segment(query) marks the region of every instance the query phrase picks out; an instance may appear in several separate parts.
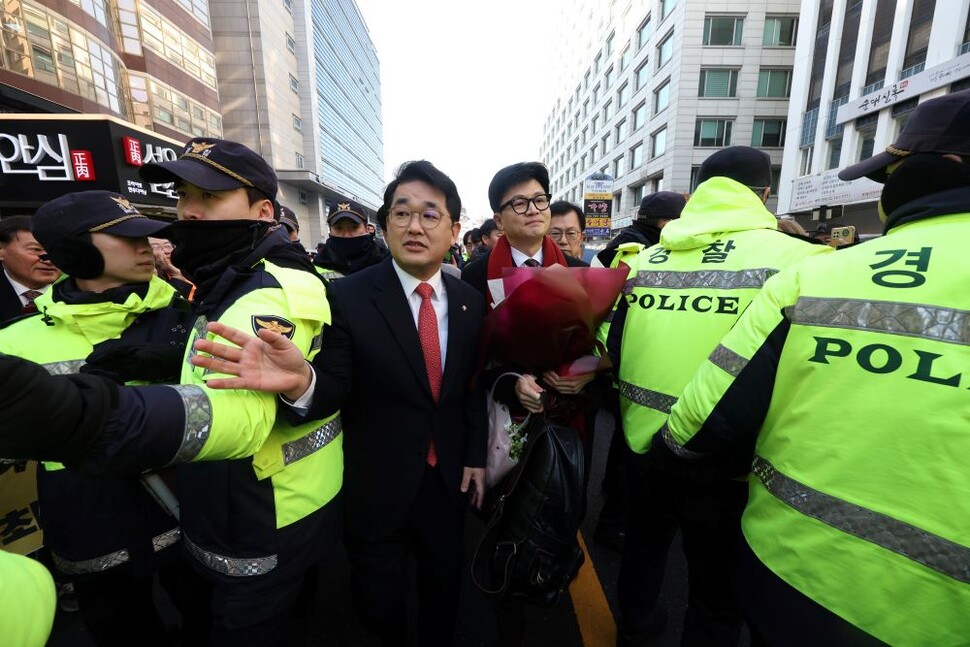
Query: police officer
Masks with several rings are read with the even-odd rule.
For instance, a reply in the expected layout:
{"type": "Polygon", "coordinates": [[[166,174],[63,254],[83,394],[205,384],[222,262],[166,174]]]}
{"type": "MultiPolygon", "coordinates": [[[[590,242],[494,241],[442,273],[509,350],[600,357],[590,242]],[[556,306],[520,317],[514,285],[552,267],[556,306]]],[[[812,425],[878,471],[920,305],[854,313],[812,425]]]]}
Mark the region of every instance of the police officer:
{"type": "Polygon", "coordinates": [[[0,551],[0,633],[5,643],[22,647],[43,647],[47,642],[53,623],[56,607],[56,595],[54,583],[49,573],[40,563],[23,556],[0,551]]]}
{"type": "Polygon", "coordinates": [[[637,212],[637,217],[632,224],[619,232],[597,255],[598,262],[604,267],[612,267],[618,249],[622,244],[637,243],[649,247],[658,243],[662,229],[666,224],[679,217],[686,203],[684,196],[679,193],[668,191],[659,191],[648,195],[643,198],[637,212]]]}
{"type": "Polygon", "coordinates": [[[329,238],[322,246],[318,246],[318,251],[313,261],[322,276],[328,280],[334,280],[353,273],[376,264],[388,257],[389,253],[387,248],[377,243],[375,234],[368,231],[367,227],[368,219],[366,212],[360,204],[350,200],[339,200],[330,207],[327,220],[330,232],[329,238]]]}
{"type": "MultiPolygon", "coordinates": [[[[35,300],[37,312],[9,323],[0,332],[0,352],[19,355],[44,365],[52,373],[74,373],[82,369],[89,354],[105,352],[120,335],[132,346],[141,346],[142,360],[150,349],[155,353],[138,377],[155,381],[178,380],[178,365],[191,324],[189,307],[166,282],[155,276],[154,257],[147,237],[156,235],[168,224],[144,217],[121,195],[106,191],[71,193],[42,205],[30,223],[33,235],[45,249],[49,260],[69,275],[35,300]]],[[[63,468],[60,463],[45,463],[39,467],[37,476],[41,523],[54,567],[75,586],[80,611],[88,631],[99,645],[115,645],[133,641],[147,645],[165,645],[165,627],[154,606],[152,576],[161,564],[164,583],[175,589],[180,578],[177,553],[172,549],[179,541],[178,522],[149,495],[139,477],[88,477],[63,468]]],[[[117,374],[119,365],[100,367],[122,382],[137,376],[117,374]]]]}
{"type": "MultiPolygon", "coordinates": [[[[113,415],[90,419],[53,448],[45,439],[7,438],[10,448],[47,458],[61,458],[68,466],[95,473],[129,473],[160,465],[178,463],[182,541],[191,564],[210,583],[212,619],[209,645],[274,645],[284,641],[283,628],[289,624],[322,556],[338,542],[340,512],[335,500],[341,487],[343,470],[339,413],[314,423],[292,425],[276,415],[276,399],[271,395],[239,390],[213,391],[205,383],[216,375],[194,367],[186,360],[181,365],[180,386],[139,386],[107,391],[113,415]]],[[[212,320],[251,330],[271,329],[287,337],[310,359],[318,350],[322,326],[331,320],[324,284],[301,248],[292,244],[274,218],[277,177],[263,158],[238,142],[198,137],[188,142],[178,160],[142,166],[139,173],[149,182],[175,182],[178,218],[170,233],[179,241],[172,260],[197,287],[194,305],[198,317],[189,336],[189,355],[194,341],[206,335],[205,325],[212,320]]]]}
{"type": "MultiPolygon", "coordinates": [[[[662,230],[659,244],[645,249],[630,260],[629,286],[618,307],[609,332],[608,345],[618,381],[624,433],[629,447],[630,513],[618,583],[620,617],[617,645],[639,644],[665,625],[665,612],[656,606],[669,545],[679,525],[689,568],[689,596],[682,645],[736,645],[742,618],[731,591],[729,559],[745,488],[741,481],[713,490],[688,490],[676,476],[652,471],[648,449],[650,439],[660,427],[692,374],[715,347],[771,274],[807,256],[828,250],[779,234],[775,218],[764,206],[770,186],[770,161],[766,153],[747,147],[731,147],[714,153],[700,167],[697,188],[678,219],[670,221],[662,230]],[[737,508],[734,516],[711,512],[722,506],[737,508]]],[[[730,366],[733,357],[717,355],[717,360],[730,366]]]]}
{"type": "Polygon", "coordinates": [[[694,460],[699,474],[718,470],[726,450],[754,447],[750,495],[742,522],[744,539],[742,562],[745,612],[754,638],[765,645],[963,645],[970,634],[970,581],[966,567],[970,553],[970,473],[965,469],[970,439],[967,432],[970,349],[967,320],[970,303],[966,289],[970,269],[965,261],[970,225],[970,92],[962,91],[921,103],[899,136],[885,151],[840,172],[841,179],[865,177],[884,183],[879,205],[886,236],[833,254],[812,259],[773,278],[686,389],[652,451],[694,460]]]}

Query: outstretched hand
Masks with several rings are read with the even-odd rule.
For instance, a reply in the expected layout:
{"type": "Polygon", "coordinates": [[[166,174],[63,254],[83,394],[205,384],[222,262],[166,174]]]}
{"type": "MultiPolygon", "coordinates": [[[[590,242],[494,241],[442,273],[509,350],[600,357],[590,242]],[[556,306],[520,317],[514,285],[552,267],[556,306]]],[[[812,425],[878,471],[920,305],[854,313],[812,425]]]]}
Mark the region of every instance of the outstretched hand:
{"type": "Polygon", "coordinates": [[[197,354],[191,358],[192,364],[214,372],[237,376],[230,378],[214,378],[206,381],[208,386],[215,389],[246,389],[282,394],[290,400],[296,400],[306,392],[311,382],[311,371],[300,349],[287,338],[273,331],[262,329],[256,336],[217,322],[207,324],[208,331],[235,345],[231,346],[206,339],[198,339],[194,345],[195,350],[207,355],[197,354]]]}

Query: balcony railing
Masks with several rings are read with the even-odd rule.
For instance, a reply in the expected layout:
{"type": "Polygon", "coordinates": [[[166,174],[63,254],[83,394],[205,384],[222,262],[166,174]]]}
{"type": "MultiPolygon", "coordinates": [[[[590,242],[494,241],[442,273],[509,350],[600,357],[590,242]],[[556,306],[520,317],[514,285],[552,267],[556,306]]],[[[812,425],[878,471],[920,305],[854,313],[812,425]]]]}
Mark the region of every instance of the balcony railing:
{"type": "Polygon", "coordinates": [[[869,85],[863,88],[860,96],[864,96],[878,91],[883,88],[884,84],[884,80],[880,80],[869,85]]]}
{"type": "Polygon", "coordinates": [[[901,71],[899,76],[900,80],[905,79],[923,71],[925,68],[925,62],[922,62],[905,69],[901,71]]]}

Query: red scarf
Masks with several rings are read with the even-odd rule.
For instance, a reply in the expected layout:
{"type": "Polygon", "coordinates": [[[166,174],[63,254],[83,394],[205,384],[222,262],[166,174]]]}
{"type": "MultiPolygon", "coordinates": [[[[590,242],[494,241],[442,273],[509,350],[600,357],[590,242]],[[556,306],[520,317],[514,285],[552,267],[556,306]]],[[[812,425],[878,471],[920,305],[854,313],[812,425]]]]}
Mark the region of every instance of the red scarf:
{"type": "MultiPolygon", "coordinates": [[[[487,271],[487,280],[503,278],[503,269],[509,267],[516,267],[511,252],[511,247],[506,236],[502,236],[498,240],[489,257],[487,271]]],[[[548,236],[544,236],[542,241],[543,267],[548,267],[555,264],[567,266],[565,256],[557,244],[548,236]]],[[[488,296],[489,306],[493,303],[491,290],[488,290],[488,296]]]]}

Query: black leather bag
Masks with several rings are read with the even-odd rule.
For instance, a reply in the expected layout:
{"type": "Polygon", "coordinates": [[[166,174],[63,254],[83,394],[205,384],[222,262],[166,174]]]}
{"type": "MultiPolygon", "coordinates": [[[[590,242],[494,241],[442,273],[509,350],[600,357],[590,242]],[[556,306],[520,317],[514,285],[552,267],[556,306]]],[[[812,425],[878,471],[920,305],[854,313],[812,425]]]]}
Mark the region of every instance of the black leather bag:
{"type": "Polygon", "coordinates": [[[472,578],[476,585],[485,592],[499,598],[519,598],[544,607],[557,604],[586,558],[576,536],[585,513],[584,462],[582,442],[576,430],[549,422],[544,416],[534,416],[528,427],[529,439],[523,456],[518,464],[492,492],[489,520],[472,562],[472,578]]]}

